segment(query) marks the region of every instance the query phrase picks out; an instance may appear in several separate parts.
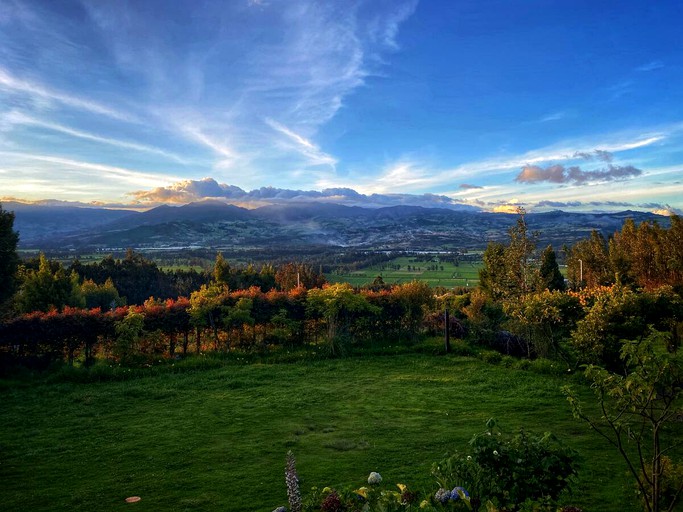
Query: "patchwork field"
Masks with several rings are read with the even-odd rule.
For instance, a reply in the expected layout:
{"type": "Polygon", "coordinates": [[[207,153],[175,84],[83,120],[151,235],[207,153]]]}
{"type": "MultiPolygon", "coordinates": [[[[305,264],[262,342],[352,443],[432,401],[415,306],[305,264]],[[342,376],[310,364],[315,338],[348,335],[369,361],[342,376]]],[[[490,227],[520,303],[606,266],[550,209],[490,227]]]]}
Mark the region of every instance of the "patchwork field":
{"type": "Polygon", "coordinates": [[[400,257],[383,264],[370,266],[357,271],[345,273],[335,273],[325,274],[328,282],[347,282],[354,286],[360,286],[372,283],[377,276],[381,276],[385,284],[399,284],[409,282],[413,280],[419,280],[427,283],[431,286],[441,286],[451,288],[456,286],[469,287],[477,286],[479,279],[478,271],[482,266],[481,262],[461,262],[458,266],[449,261],[440,262],[436,257],[434,262],[420,262],[411,257],[400,257]]]}
{"type": "Polygon", "coordinates": [[[295,453],[304,491],[312,486],[362,485],[370,471],[379,471],[387,483],[407,483],[414,489],[435,490],[429,467],[449,451],[465,449],[472,434],[483,431],[485,421],[493,415],[506,430],[551,431],[583,455],[581,479],[568,503],[606,512],[636,509],[623,496],[632,496],[623,464],[612,450],[582,424],[573,419],[559,386],[572,381],[589,400],[590,392],[574,377],[507,368],[464,357],[409,354],[397,356],[379,356],[290,364],[240,364],[238,360],[213,369],[189,370],[121,381],[83,384],[3,382],[0,391],[0,469],[2,510],[48,511],[141,510],[150,511],[269,511],[287,502],[283,474],[285,453],[290,449],[295,453]],[[131,495],[143,498],[133,506],[123,501],[131,495]]]}

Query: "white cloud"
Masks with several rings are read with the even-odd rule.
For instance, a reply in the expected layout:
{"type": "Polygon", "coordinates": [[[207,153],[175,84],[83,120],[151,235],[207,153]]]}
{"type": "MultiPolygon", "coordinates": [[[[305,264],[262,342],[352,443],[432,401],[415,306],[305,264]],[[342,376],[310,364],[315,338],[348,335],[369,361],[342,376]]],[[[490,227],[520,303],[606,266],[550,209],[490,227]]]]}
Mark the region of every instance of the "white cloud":
{"type": "Polygon", "coordinates": [[[0,87],[19,95],[26,95],[60,103],[63,105],[121,121],[130,122],[139,122],[138,118],[126,112],[119,111],[94,101],[51,89],[39,83],[15,77],[6,69],[0,68],[0,87]]]}
{"type": "Polygon", "coordinates": [[[171,152],[155,147],[137,143],[104,137],[59,124],[45,121],[29,116],[18,111],[12,111],[1,116],[0,126],[13,125],[29,125],[47,129],[71,136],[117,147],[124,149],[129,149],[159,155],[180,163],[187,163],[187,160],[171,152]]]}
{"type": "MultiPolygon", "coordinates": [[[[24,153],[20,152],[0,151],[0,156],[18,160],[38,162],[48,164],[46,167],[35,169],[42,173],[47,172],[52,175],[52,179],[59,178],[64,179],[68,173],[66,169],[73,171],[88,171],[87,176],[91,176],[93,180],[105,179],[127,187],[135,186],[150,187],[177,181],[181,178],[167,175],[161,175],[113,166],[49,155],[24,153]]],[[[74,179],[73,183],[86,187],[90,187],[92,194],[92,183],[84,182],[82,177],[74,179]]]]}

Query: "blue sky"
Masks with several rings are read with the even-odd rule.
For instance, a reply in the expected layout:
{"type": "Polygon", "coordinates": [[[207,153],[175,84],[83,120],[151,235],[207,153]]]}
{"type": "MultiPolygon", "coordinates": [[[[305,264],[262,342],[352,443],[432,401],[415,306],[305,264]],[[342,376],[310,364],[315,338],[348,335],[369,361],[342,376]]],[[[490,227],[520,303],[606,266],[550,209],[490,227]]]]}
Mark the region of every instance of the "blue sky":
{"type": "Polygon", "coordinates": [[[309,199],[372,205],[406,203],[505,211],[520,205],[530,210],[682,210],[683,202],[683,56],[680,33],[683,5],[677,1],[607,1],[421,0],[314,1],[306,0],[155,1],[145,0],[38,1],[0,0],[0,197],[33,200],[50,199],[90,204],[150,206],[216,197],[249,206],[277,201],[309,199]]]}

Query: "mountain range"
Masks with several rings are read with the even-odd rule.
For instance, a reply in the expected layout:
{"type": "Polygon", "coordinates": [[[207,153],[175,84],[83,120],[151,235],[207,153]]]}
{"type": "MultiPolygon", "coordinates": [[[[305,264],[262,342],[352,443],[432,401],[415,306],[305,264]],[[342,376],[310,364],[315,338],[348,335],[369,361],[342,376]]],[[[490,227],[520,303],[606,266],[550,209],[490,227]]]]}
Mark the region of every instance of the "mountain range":
{"type": "MultiPolygon", "coordinates": [[[[20,248],[50,250],[98,250],[134,248],[139,249],[189,248],[236,249],[329,247],[381,250],[444,250],[484,248],[489,241],[506,239],[508,229],[518,220],[518,215],[413,206],[399,206],[372,208],[313,202],[264,206],[252,210],[216,201],[204,201],[180,206],[160,206],[144,212],[63,206],[34,205],[15,202],[4,202],[3,209],[15,212],[15,229],[20,233],[20,248]]],[[[656,221],[668,226],[668,218],[650,213],[631,211],[612,213],[569,213],[557,210],[543,213],[528,213],[526,218],[529,230],[539,232],[539,243],[559,247],[587,237],[594,228],[607,236],[620,228],[625,219],[632,218],[637,222],[656,221]]]]}

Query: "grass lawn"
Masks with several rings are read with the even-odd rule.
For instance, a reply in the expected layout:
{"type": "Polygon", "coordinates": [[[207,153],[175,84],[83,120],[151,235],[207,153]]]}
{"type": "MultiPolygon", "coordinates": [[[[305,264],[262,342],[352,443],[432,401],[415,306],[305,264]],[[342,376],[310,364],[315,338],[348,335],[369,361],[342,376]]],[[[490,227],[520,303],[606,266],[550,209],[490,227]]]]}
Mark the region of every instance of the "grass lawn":
{"type": "Polygon", "coordinates": [[[429,468],[449,450],[466,449],[468,440],[494,415],[508,431],[523,427],[536,432],[551,431],[584,456],[581,480],[570,503],[601,512],[637,510],[636,504],[625,500],[627,481],[625,468],[618,456],[580,422],[573,420],[559,386],[573,380],[587,399],[590,391],[572,378],[504,368],[466,357],[411,354],[394,356],[374,356],[290,364],[230,364],[214,369],[172,373],[115,382],[81,384],[63,383],[4,384],[0,390],[0,510],[59,511],[129,510],[148,511],[270,511],[287,502],[283,473],[285,454],[290,448],[295,454],[304,492],[312,486],[362,485],[370,471],[380,471],[386,483],[406,483],[415,489],[436,490],[429,468]],[[123,502],[129,495],[143,498],[136,505],[123,502]]]}
{"type": "Polygon", "coordinates": [[[482,266],[482,262],[462,262],[457,266],[450,262],[439,262],[436,255],[433,262],[417,262],[411,257],[400,257],[383,264],[370,266],[353,272],[340,274],[336,273],[324,274],[329,282],[347,282],[354,286],[360,286],[371,283],[380,274],[386,284],[399,284],[417,280],[423,281],[432,286],[441,286],[451,288],[457,286],[476,286],[479,281],[478,271],[482,266]],[[397,269],[391,266],[401,266],[397,269]]]}

